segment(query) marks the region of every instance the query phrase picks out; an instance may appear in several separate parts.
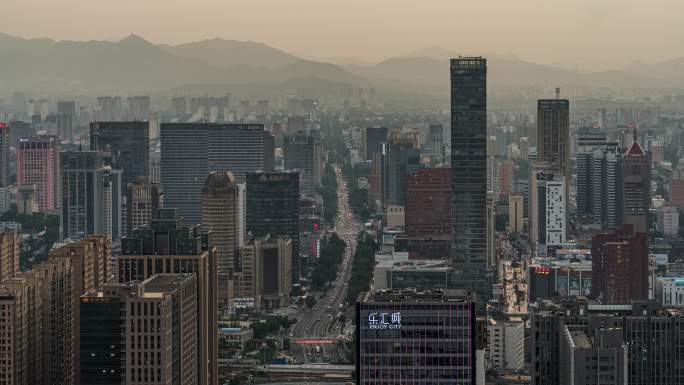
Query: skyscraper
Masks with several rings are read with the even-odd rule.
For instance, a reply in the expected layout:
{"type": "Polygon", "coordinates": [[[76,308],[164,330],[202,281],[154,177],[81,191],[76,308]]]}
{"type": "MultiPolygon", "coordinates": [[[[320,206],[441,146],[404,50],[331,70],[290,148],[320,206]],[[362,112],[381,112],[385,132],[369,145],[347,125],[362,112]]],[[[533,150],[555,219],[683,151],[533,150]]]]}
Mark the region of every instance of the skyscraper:
{"type": "Polygon", "coordinates": [[[254,298],[254,305],[257,310],[268,309],[275,309],[287,306],[292,288],[292,241],[288,236],[272,237],[268,236],[263,238],[249,239],[242,249],[242,256],[244,269],[241,275],[241,296],[254,298]]]}
{"type": "Polygon", "coordinates": [[[420,165],[419,134],[416,129],[404,132],[398,129],[392,131],[389,141],[385,147],[385,162],[387,181],[387,201],[389,204],[402,206],[405,204],[406,184],[406,175],[417,171],[420,165]]]}
{"type": "Polygon", "coordinates": [[[69,143],[73,142],[76,125],[76,105],[74,101],[57,101],[57,133],[60,138],[69,143]]]}
{"type": "Polygon", "coordinates": [[[0,122],[0,187],[4,187],[8,186],[10,169],[9,170],[10,156],[10,130],[9,126],[5,123],[0,122]]]}
{"type": "Polygon", "coordinates": [[[152,220],[155,216],[159,208],[163,207],[163,194],[161,185],[154,183],[150,183],[149,177],[140,177],[127,185],[127,203],[126,207],[127,215],[126,214],[127,222],[126,234],[131,234],[134,229],[145,226],[149,226],[152,220]]]}
{"type": "Polygon", "coordinates": [[[111,164],[112,168],[123,170],[123,189],[140,177],[149,176],[150,165],[149,161],[150,153],[149,121],[139,121],[117,122],[110,121],[106,122],[94,122],[90,124],[90,151],[104,151],[110,153],[112,159],[111,164]]]}
{"type": "Polygon", "coordinates": [[[569,101],[566,99],[540,99],[537,104],[537,147],[539,160],[555,163],[561,174],[567,178],[569,177],[570,165],[570,147],[569,124],[569,101]]]}
{"type": "Polygon", "coordinates": [[[447,168],[422,168],[413,173],[409,173],[406,177],[405,223],[407,237],[423,237],[447,240],[451,238],[451,200],[452,196],[450,179],[451,171],[447,168]]]}
{"type": "Polygon", "coordinates": [[[636,132],[634,134],[634,141],[624,155],[622,161],[622,201],[623,205],[622,216],[624,223],[633,224],[635,232],[644,233],[648,233],[648,218],[651,201],[651,154],[644,151],[637,141],[636,132]]]}
{"type": "Polygon", "coordinates": [[[486,278],[486,230],[487,220],[486,216],[487,184],[486,160],[487,148],[487,97],[486,82],[487,70],[486,59],[479,57],[464,57],[451,60],[450,66],[451,86],[451,181],[453,194],[452,211],[452,256],[457,276],[455,280],[460,287],[473,289],[484,303],[489,296],[489,285],[486,278]]]}
{"type": "Polygon", "coordinates": [[[274,237],[279,236],[288,236],[292,241],[292,281],[295,283],[299,282],[300,267],[299,226],[299,172],[287,171],[281,172],[255,172],[247,173],[246,192],[246,230],[254,236],[263,237],[269,234],[274,237]]]}
{"type": "Polygon", "coordinates": [[[429,145],[432,149],[432,155],[436,162],[434,163],[441,163],[443,159],[444,151],[444,128],[442,124],[430,124],[429,127],[428,141],[429,145]]]}
{"type": "Polygon", "coordinates": [[[243,183],[247,172],[261,170],[269,171],[274,169],[274,138],[261,124],[223,124],[201,123],[163,123],[161,127],[161,182],[165,192],[165,206],[178,209],[178,214],[184,217],[187,222],[196,224],[201,222],[201,190],[207,174],[212,171],[228,170],[232,172],[238,183],[243,183]]]}
{"type": "Polygon", "coordinates": [[[232,173],[226,171],[222,172],[214,171],[207,176],[202,191],[202,224],[209,233],[209,244],[218,248],[217,266],[218,286],[217,298],[219,311],[227,310],[234,297],[234,285],[233,274],[238,270],[236,265],[238,260],[239,236],[239,188],[232,173]]]}
{"type": "Polygon", "coordinates": [[[128,101],[130,110],[130,119],[138,121],[145,120],[149,120],[150,110],[150,96],[131,96],[133,97],[128,97],[128,101]]]}
{"type": "Polygon", "coordinates": [[[7,278],[12,278],[20,269],[19,262],[20,264],[21,239],[18,233],[14,231],[0,232],[0,280],[7,278]]]}
{"type": "Polygon", "coordinates": [[[107,153],[95,151],[65,151],[60,153],[62,216],[61,215],[63,236],[73,240],[77,240],[91,234],[104,234],[109,235],[117,242],[121,233],[121,170],[112,170],[111,166],[105,165],[105,160],[107,153]]]}
{"type": "Polygon", "coordinates": [[[387,127],[368,127],[363,130],[363,134],[362,141],[363,141],[362,148],[364,152],[364,160],[373,160],[373,153],[381,153],[382,149],[382,143],[386,143],[388,139],[388,131],[387,127]]]}
{"type": "Polygon", "coordinates": [[[59,140],[57,136],[51,135],[41,135],[20,139],[18,143],[17,154],[17,184],[21,186],[29,184],[35,185],[36,189],[35,194],[40,212],[52,212],[58,207],[59,203],[58,187],[59,169],[59,140]]]}
{"type": "Polygon", "coordinates": [[[309,133],[304,131],[300,131],[283,137],[283,147],[284,165],[285,169],[299,171],[300,177],[300,190],[303,192],[314,192],[320,186],[323,170],[323,156],[319,131],[313,131],[309,133]]]}
{"type": "Polygon", "coordinates": [[[208,234],[198,225],[185,225],[183,219],[176,215],[176,209],[167,208],[158,210],[158,214],[149,227],[136,229],[130,234],[122,238],[121,253],[117,258],[117,277],[119,284],[136,280],[143,281],[155,274],[166,274],[191,273],[197,276],[197,303],[196,312],[198,316],[198,350],[199,384],[218,385],[217,316],[217,274],[216,260],[218,252],[217,248],[209,246],[208,234]]]}

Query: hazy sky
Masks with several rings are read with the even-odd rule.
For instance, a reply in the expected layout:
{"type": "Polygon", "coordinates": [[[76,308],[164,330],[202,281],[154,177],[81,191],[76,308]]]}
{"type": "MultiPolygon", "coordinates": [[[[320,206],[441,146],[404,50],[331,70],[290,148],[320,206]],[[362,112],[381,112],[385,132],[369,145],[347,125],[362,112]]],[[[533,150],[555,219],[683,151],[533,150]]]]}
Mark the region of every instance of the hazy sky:
{"type": "Polygon", "coordinates": [[[119,38],[134,32],[154,42],[178,43],[214,37],[241,40],[255,40],[310,58],[331,59],[336,58],[375,61],[435,45],[465,53],[490,53],[512,54],[536,62],[560,64],[571,67],[580,62],[580,69],[600,69],[622,66],[633,60],[656,61],[684,55],[683,0],[317,0],[0,0],[0,12],[3,16],[0,31],[24,37],[46,37],[78,40],[119,38]]]}

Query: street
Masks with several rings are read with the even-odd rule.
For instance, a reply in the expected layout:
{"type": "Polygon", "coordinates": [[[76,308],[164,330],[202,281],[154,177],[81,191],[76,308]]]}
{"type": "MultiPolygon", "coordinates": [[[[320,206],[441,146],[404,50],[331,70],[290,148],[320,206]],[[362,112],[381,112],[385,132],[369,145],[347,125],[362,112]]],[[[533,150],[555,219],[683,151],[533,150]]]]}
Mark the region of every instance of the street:
{"type": "Polygon", "coordinates": [[[338,213],[334,231],[347,245],[343,259],[340,264],[337,278],[325,296],[321,297],[311,309],[303,308],[302,312],[297,315],[298,321],[293,328],[290,335],[292,341],[290,350],[298,363],[321,362],[346,362],[345,352],[338,345],[335,340],[344,333],[344,325],[338,322],[337,315],[340,311],[347,312],[345,301],[352,262],[352,258],[356,245],[356,237],[361,228],[361,224],[357,222],[349,207],[346,183],[340,168],[335,165],[335,172],[337,176],[338,213]],[[311,340],[306,344],[296,344],[294,340],[311,340]]]}

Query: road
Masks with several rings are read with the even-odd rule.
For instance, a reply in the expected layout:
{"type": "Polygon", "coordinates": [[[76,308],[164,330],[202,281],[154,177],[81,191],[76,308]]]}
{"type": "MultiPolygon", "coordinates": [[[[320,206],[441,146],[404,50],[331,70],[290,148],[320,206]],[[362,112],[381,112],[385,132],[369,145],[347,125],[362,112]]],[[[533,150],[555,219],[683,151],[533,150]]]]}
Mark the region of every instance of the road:
{"type": "MultiPolygon", "coordinates": [[[[352,258],[356,245],[356,236],[361,229],[361,225],[354,216],[349,206],[346,182],[340,168],[335,166],[338,188],[338,214],[334,231],[345,241],[347,246],[344,257],[339,267],[338,277],[324,297],[318,299],[317,303],[310,309],[298,314],[298,320],[290,334],[291,339],[336,339],[343,331],[343,325],[336,319],[342,303],[343,312],[347,311],[345,302],[351,269],[352,258]]],[[[297,345],[292,343],[291,351],[299,363],[320,362],[342,362],[346,360],[344,352],[335,344],[325,344],[297,345]]],[[[348,314],[348,319],[352,314],[348,314]]]]}

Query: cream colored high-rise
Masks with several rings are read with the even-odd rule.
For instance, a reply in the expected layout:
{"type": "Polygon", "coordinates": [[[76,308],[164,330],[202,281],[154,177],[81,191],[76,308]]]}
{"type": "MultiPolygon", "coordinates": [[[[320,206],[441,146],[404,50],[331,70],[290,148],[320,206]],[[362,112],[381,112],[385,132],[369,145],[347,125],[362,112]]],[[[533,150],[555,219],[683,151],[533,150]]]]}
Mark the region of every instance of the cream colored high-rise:
{"type": "Polygon", "coordinates": [[[218,285],[217,299],[219,312],[225,311],[231,306],[234,295],[234,275],[239,243],[239,188],[232,173],[228,171],[214,171],[207,176],[202,192],[202,224],[205,230],[209,230],[209,237],[210,245],[218,249],[217,267],[218,285]]]}
{"type": "Polygon", "coordinates": [[[19,259],[21,247],[19,235],[15,232],[4,232],[0,233],[0,280],[13,277],[15,273],[19,271],[19,259]]]}

